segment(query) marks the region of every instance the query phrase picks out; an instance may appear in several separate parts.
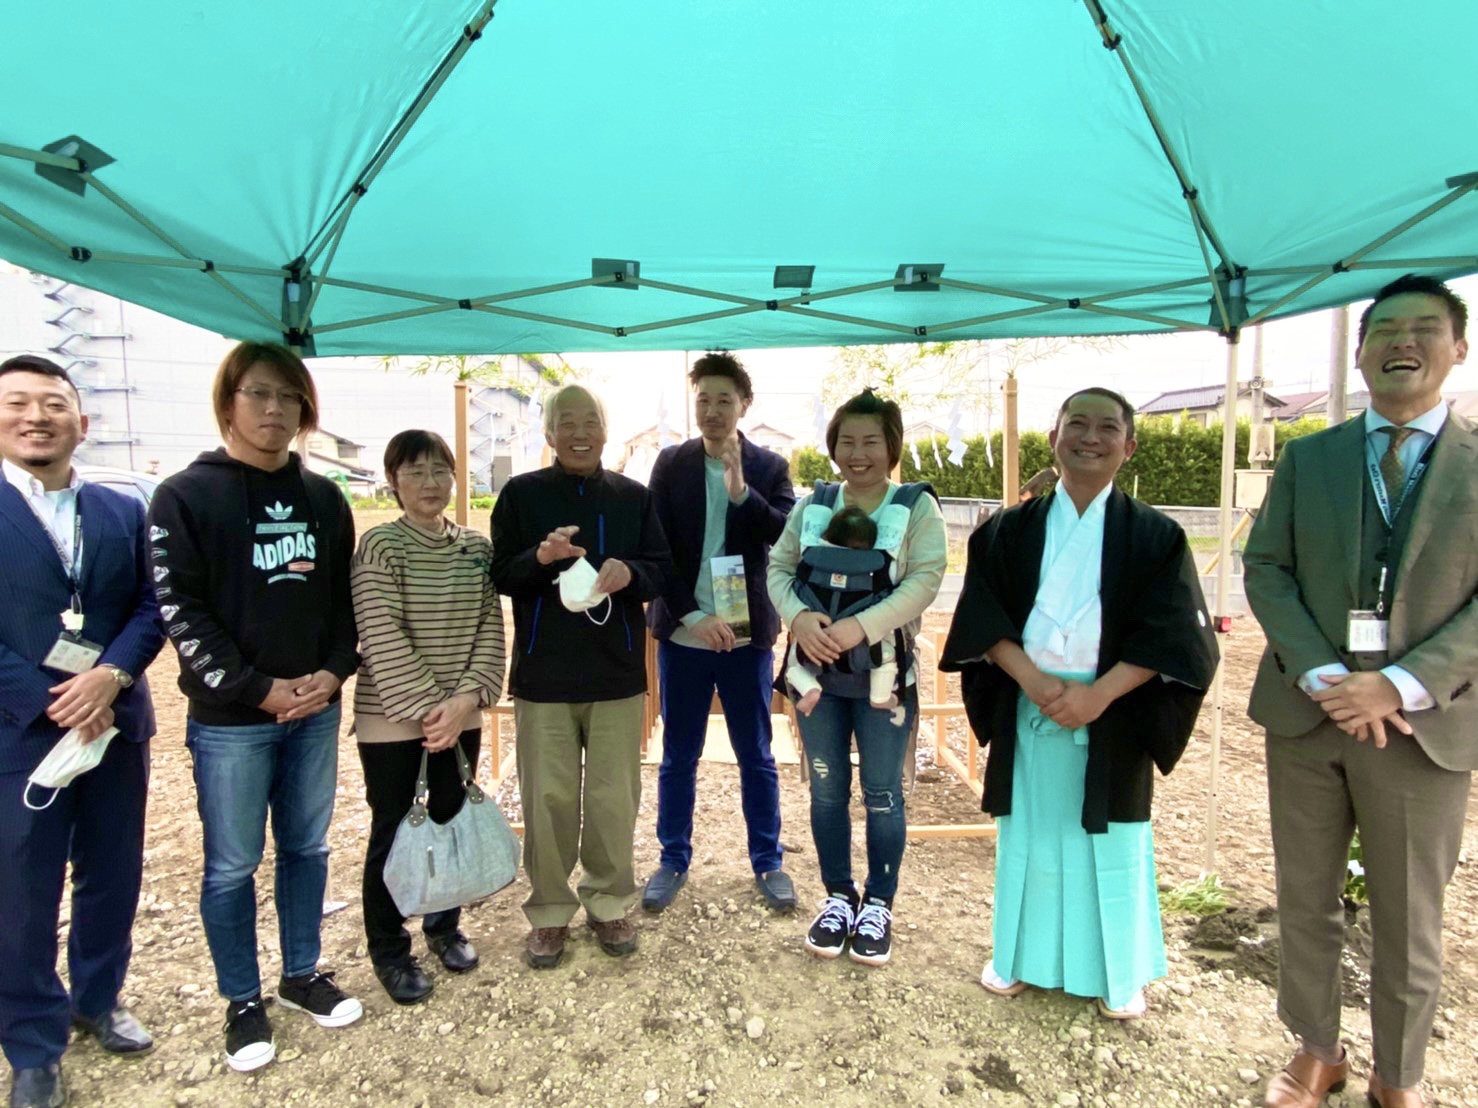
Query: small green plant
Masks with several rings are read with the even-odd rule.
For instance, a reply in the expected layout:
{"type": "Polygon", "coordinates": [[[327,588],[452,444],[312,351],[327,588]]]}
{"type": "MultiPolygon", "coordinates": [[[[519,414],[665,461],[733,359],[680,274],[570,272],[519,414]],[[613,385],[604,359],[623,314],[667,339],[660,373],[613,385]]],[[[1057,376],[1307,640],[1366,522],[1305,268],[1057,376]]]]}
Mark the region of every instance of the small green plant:
{"type": "Polygon", "coordinates": [[[1160,905],[1163,913],[1187,913],[1202,917],[1213,915],[1226,909],[1230,902],[1230,892],[1221,884],[1218,875],[1209,874],[1195,881],[1182,884],[1159,894],[1160,905]]]}
{"type": "Polygon", "coordinates": [[[1357,831],[1351,842],[1343,895],[1345,900],[1353,904],[1362,904],[1368,901],[1362,845],[1357,831]]]}

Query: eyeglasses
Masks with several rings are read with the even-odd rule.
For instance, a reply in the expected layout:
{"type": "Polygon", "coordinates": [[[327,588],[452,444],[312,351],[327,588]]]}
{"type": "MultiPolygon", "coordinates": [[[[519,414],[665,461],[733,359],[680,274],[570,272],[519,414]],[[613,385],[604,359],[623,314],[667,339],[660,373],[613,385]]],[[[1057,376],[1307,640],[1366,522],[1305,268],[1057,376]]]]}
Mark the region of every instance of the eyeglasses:
{"type": "Polygon", "coordinates": [[[260,406],[267,406],[274,398],[283,409],[301,408],[306,400],[303,394],[293,390],[279,390],[258,386],[238,387],[235,391],[244,395],[251,401],[260,406]]]}
{"type": "Polygon", "coordinates": [[[421,466],[412,466],[399,469],[399,476],[401,480],[423,485],[433,482],[437,484],[448,483],[453,479],[453,470],[445,466],[434,466],[429,468],[421,466]]]}

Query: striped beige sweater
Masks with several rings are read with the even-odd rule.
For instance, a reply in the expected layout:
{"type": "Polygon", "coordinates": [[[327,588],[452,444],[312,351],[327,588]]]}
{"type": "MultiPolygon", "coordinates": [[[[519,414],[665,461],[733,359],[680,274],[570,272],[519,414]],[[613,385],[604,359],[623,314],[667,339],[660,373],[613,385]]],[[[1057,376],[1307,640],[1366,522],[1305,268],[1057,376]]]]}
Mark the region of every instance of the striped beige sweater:
{"type": "MultiPolygon", "coordinates": [[[[444,533],[436,535],[402,518],[365,532],[352,564],[351,585],[363,664],[359,672],[354,699],[356,737],[361,742],[405,741],[423,737],[419,720],[436,705],[459,693],[474,693],[481,708],[495,703],[501,695],[506,661],[501,605],[489,572],[492,547],[488,537],[447,522],[444,533]]],[[[479,726],[477,712],[469,712],[463,728],[479,726]]]]}

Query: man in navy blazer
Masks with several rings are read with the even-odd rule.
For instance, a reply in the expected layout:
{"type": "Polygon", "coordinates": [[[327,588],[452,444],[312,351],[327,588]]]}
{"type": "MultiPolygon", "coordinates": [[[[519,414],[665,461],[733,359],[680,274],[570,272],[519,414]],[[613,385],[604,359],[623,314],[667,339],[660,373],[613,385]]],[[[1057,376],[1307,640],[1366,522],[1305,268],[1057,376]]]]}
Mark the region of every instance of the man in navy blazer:
{"type": "Polygon", "coordinates": [[[794,886],[782,869],[778,777],[771,749],[772,650],[780,622],[766,592],[768,550],[781,533],[795,500],[786,459],[749,442],[736,428],[753,399],[752,382],[740,361],[729,352],[713,352],[698,358],[689,373],[700,437],[663,450],[652,469],[650,486],[660,520],[671,546],[675,567],[668,589],[649,607],[648,620],[659,646],[664,756],[659,770],[657,830],[662,861],[644,889],[643,908],[660,913],[683,886],[691,859],[691,837],[698,761],[703,748],[712,698],[716,687],[739,768],[742,808],[748,831],[748,851],[758,887],[772,909],[783,912],[795,909],[794,886]],[[749,623],[737,630],[716,613],[713,562],[719,557],[742,558],[749,623]]]}
{"type": "Polygon", "coordinates": [[[0,928],[0,1044],[12,1068],[11,1108],[60,1105],[67,1099],[59,1065],[71,1024],[97,1037],[105,1051],[135,1055],[153,1048],[153,1039],[118,1000],[131,953],[131,930],[140,889],[151,737],[156,723],[144,672],[162,647],[164,631],[148,571],[148,539],[142,505],[116,492],[78,481],[70,460],[87,427],[76,388],[62,369],[45,358],[21,355],[0,364],[0,553],[6,569],[0,584],[0,870],[0,904],[5,904],[5,923],[0,928]],[[28,779],[69,728],[93,742],[111,726],[118,729],[99,765],[55,792],[28,779]],[[100,655],[73,663],[77,673],[46,664],[64,631],[63,614],[81,613],[80,639],[103,648],[100,655]],[[58,919],[66,864],[72,864],[72,908],[68,955],[70,995],[56,972],[58,919]]]}

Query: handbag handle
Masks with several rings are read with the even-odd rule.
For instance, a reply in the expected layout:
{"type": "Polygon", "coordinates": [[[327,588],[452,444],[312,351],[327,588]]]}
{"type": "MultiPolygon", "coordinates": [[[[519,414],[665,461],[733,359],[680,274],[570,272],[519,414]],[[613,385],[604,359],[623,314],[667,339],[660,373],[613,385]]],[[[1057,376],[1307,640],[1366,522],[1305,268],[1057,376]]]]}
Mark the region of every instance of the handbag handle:
{"type": "MultiPolygon", "coordinates": [[[[408,817],[414,826],[419,826],[427,817],[427,805],[429,798],[429,785],[428,774],[429,752],[423,747],[412,806],[408,817]]],[[[459,739],[454,746],[457,758],[459,775],[468,800],[473,803],[481,803],[485,796],[483,790],[476,784],[472,768],[459,739]]]]}

